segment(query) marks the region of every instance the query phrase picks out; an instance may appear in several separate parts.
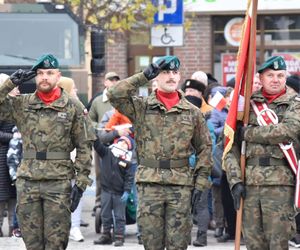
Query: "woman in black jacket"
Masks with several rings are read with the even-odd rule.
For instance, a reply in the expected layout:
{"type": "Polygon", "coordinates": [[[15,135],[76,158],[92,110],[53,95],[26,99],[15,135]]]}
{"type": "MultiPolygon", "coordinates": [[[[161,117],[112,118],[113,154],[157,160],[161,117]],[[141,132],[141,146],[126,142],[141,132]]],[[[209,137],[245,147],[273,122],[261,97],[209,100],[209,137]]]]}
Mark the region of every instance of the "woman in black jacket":
{"type": "Polygon", "coordinates": [[[14,126],[14,124],[2,121],[0,121],[0,236],[3,236],[2,228],[4,215],[7,208],[8,213],[9,235],[11,235],[13,227],[13,219],[15,211],[16,201],[16,190],[15,186],[12,182],[9,173],[9,169],[7,165],[7,153],[9,145],[9,141],[13,138],[13,134],[12,129],[14,126]]]}

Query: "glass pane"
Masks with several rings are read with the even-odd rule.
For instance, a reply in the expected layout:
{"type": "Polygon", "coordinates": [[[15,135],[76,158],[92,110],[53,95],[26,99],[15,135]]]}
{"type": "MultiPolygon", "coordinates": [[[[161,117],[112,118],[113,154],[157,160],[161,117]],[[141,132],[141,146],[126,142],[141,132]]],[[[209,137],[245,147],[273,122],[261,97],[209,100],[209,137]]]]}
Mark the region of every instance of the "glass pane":
{"type": "Polygon", "coordinates": [[[150,64],[150,57],[148,56],[135,56],[135,72],[139,72],[143,70],[145,68],[150,64]]]}
{"type": "Polygon", "coordinates": [[[300,16],[292,15],[287,16],[281,15],[274,15],[270,16],[266,16],[264,17],[265,25],[265,35],[264,37],[266,46],[267,45],[299,45],[300,41],[300,16]]]}
{"type": "Polygon", "coordinates": [[[78,25],[66,14],[36,14],[0,13],[0,31],[1,35],[0,52],[0,65],[31,65],[40,55],[47,53],[52,53],[57,57],[61,65],[80,65],[79,44],[79,36],[78,25]]]}

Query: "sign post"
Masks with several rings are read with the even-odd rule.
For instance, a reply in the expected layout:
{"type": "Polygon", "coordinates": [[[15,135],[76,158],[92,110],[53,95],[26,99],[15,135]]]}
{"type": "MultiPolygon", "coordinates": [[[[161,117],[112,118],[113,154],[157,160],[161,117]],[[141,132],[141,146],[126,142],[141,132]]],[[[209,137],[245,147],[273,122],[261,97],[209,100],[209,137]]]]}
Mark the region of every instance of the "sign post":
{"type": "Polygon", "coordinates": [[[166,47],[166,54],[169,55],[170,53],[170,47],[175,46],[183,46],[183,21],[184,17],[183,8],[183,0],[152,0],[153,4],[158,8],[158,12],[154,15],[154,24],[151,29],[151,45],[155,47],[166,47]]]}

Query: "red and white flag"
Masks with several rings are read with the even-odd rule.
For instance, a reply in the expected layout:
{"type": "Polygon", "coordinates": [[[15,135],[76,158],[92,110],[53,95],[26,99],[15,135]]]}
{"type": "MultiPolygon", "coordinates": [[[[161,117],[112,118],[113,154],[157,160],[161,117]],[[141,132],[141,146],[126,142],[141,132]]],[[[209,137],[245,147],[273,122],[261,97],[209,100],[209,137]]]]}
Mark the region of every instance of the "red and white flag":
{"type": "Polygon", "coordinates": [[[223,95],[218,91],[217,91],[214,96],[210,99],[209,104],[213,107],[217,109],[219,111],[220,111],[225,107],[227,102],[223,95]]]}
{"type": "MultiPolygon", "coordinates": [[[[232,100],[226,120],[224,128],[225,139],[224,152],[223,156],[226,155],[231,148],[233,143],[235,130],[236,130],[237,116],[238,112],[239,96],[245,96],[245,92],[246,78],[250,71],[249,69],[251,66],[253,70],[255,65],[248,65],[248,57],[253,57],[253,62],[256,62],[256,55],[255,51],[251,56],[250,53],[250,39],[253,39],[254,43],[254,48],[256,48],[256,26],[255,28],[255,32],[251,38],[251,29],[252,19],[251,15],[252,11],[252,0],[248,0],[247,10],[243,26],[242,38],[240,44],[237,59],[237,70],[235,80],[235,86],[232,100]]],[[[252,81],[248,83],[252,85],[252,81]]],[[[253,75],[254,69],[251,74],[253,75]]],[[[253,79],[252,75],[251,79],[253,79]]]]}

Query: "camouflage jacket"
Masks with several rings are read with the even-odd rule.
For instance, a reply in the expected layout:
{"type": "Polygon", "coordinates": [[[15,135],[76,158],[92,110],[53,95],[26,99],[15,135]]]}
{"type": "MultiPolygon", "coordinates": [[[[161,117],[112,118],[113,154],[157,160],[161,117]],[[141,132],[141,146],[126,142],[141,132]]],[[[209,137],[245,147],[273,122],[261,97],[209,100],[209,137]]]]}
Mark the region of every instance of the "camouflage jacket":
{"type": "MultiPolygon", "coordinates": [[[[281,159],[286,159],[278,144],[282,142],[292,142],[296,152],[299,152],[300,118],[300,100],[292,89],[287,88],[287,92],[273,101],[267,106],[277,114],[279,123],[277,125],[259,126],[257,121],[257,117],[252,107],[250,108],[249,125],[246,130],[244,135],[246,143],[246,160],[248,160],[259,157],[281,159]]],[[[287,164],[272,166],[260,166],[246,163],[246,168],[245,179],[246,185],[289,185],[293,186],[295,183],[295,178],[293,173],[287,164]]],[[[240,160],[240,151],[237,145],[235,143],[234,146],[230,152],[225,156],[225,167],[227,172],[227,176],[231,187],[235,184],[241,181],[241,174],[239,162],[240,160]]],[[[261,92],[260,91],[253,94],[251,98],[257,102],[264,102],[266,101],[261,92]]]]}
{"type": "Polygon", "coordinates": [[[36,93],[22,95],[15,97],[8,97],[8,93],[16,86],[8,79],[0,86],[0,114],[3,119],[9,121],[13,121],[18,128],[22,136],[23,144],[23,152],[27,151],[44,152],[64,152],[69,153],[76,147],[77,153],[75,164],[69,159],[61,160],[51,160],[23,159],[17,173],[17,177],[35,180],[64,179],[76,179],[76,184],[83,190],[92,183],[88,176],[90,172],[92,141],[96,138],[89,118],[84,111],[84,107],[82,103],[76,99],[72,98],[63,91],[61,97],[47,106],[37,97],[36,93]]]}
{"type": "Polygon", "coordinates": [[[199,109],[187,101],[184,97],[182,91],[179,91],[180,95],[180,102],[168,111],[163,104],[157,100],[154,92],[148,97],[141,97],[135,96],[139,87],[147,83],[147,80],[141,72],[131,77],[121,81],[117,84],[108,90],[108,96],[112,105],[131,120],[135,129],[135,138],[137,145],[137,152],[139,161],[146,158],[156,161],[161,160],[171,160],[188,159],[193,152],[193,147],[198,155],[198,161],[194,171],[187,165],[180,167],[165,169],[143,165],[139,165],[136,176],[136,182],[183,185],[194,186],[202,191],[208,184],[208,177],[211,171],[212,161],[211,153],[212,145],[209,132],[204,118],[199,109]]]}

